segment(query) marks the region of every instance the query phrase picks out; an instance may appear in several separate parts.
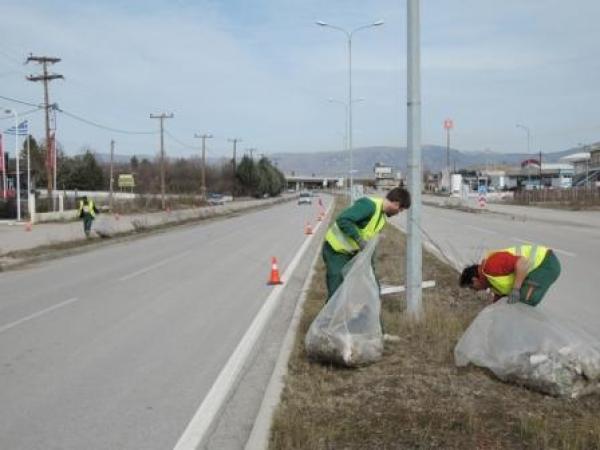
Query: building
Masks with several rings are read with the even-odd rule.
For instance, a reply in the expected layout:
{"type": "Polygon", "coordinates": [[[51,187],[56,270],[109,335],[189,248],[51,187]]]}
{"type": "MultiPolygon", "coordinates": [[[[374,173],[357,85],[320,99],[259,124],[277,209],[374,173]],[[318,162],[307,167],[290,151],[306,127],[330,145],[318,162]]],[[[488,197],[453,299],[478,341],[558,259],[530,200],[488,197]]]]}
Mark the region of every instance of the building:
{"type": "Polygon", "coordinates": [[[575,153],[561,158],[561,161],[571,163],[574,168],[574,172],[572,184],[573,187],[581,187],[600,186],[600,143],[596,143],[583,148],[589,151],[575,153]]]}
{"type": "Polygon", "coordinates": [[[393,168],[391,166],[381,163],[376,163],[374,167],[375,181],[375,188],[378,190],[389,190],[399,185],[400,179],[400,172],[394,174],[393,168]]]}
{"type": "Polygon", "coordinates": [[[523,162],[520,168],[515,168],[507,170],[507,188],[511,189],[515,188],[520,189],[561,188],[571,188],[574,175],[574,166],[570,163],[542,163],[541,165],[536,161],[532,160],[528,160],[523,162]]]}

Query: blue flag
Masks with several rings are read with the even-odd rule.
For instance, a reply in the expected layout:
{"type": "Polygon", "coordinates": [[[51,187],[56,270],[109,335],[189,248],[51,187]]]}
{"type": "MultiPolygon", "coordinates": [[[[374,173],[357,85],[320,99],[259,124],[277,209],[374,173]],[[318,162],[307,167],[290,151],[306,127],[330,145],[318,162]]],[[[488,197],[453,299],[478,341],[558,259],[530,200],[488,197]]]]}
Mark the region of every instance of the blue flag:
{"type": "MultiPolygon", "coordinates": [[[[20,136],[26,136],[28,133],[28,122],[29,121],[25,120],[19,124],[17,130],[16,129],[16,134],[20,136]]],[[[15,135],[15,126],[12,126],[12,127],[6,130],[5,131],[6,134],[15,135]]]]}

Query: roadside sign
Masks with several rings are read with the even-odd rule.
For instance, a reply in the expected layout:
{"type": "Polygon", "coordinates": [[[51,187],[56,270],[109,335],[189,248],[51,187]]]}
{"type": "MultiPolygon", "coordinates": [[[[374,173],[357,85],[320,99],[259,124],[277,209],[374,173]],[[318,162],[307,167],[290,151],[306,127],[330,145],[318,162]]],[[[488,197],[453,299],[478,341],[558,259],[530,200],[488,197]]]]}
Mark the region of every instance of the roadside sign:
{"type": "Polygon", "coordinates": [[[135,183],[134,179],[133,174],[120,174],[118,180],[118,187],[121,188],[133,188],[135,187],[135,183]]]}

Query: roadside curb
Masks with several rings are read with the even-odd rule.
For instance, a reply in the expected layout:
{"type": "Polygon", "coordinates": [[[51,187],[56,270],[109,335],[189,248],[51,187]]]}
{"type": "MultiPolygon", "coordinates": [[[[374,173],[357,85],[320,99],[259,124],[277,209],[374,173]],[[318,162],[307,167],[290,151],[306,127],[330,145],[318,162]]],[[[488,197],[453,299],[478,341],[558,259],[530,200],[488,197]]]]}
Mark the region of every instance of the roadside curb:
{"type": "MultiPolygon", "coordinates": [[[[174,450],[195,450],[205,444],[216,424],[217,419],[223,410],[232,392],[239,382],[248,359],[262,336],[269,321],[278,305],[278,301],[284,293],[285,285],[276,285],[271,292],[256,315],[235,349],[225,364],[208,392],[202,400],[199,406],[175,445],[174,450]]],[[[282,279],[290,279],[301,260],[305,256],[307,251],[314,242],[314,238],[321,234],[313,234],[305,239],[298,251],[282,275],[282,279]]]]}
{"type": "MultiPolygon", "coordinates": [[[[288,364],[289,358],[293,349],[298,329],[304,310],[304,304],[314,276],[316,264],[321,253],[317,251],[311,263],[309,274],[306,279],[302,287],[300,296],[297,302],[289,328],[284,338],[279,355],[268,384],[261,405],[250,434],[245,446],[245,450],[260,450],[268,448],[268,445],[273,416],[281,398],[281,394],[285,385],[284,380],[288,370],[288,364]]],[[[333,208],[333,201],[324,218],[328,219],[333,208]]],[[[319,230],[319,237],[323,234],[322,230],[319,230]]],[[[325,224],[326,220],[321,223],[325,224]]]]}

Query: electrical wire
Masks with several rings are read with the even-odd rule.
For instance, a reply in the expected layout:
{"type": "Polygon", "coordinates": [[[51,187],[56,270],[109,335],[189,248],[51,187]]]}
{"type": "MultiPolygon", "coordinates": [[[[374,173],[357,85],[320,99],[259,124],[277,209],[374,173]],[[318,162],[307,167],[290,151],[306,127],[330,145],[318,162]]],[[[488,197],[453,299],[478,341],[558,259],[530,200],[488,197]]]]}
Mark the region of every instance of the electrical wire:
{"type": "Polygon", "coordinates": [[[0,98],[6,100],[16,103],[23,104],[28,106],[32,106],[40,108],[43,108],[43,106],[20,100],[5,96],[0,95],[0,98]]]}
{"type": "Polygon", "coordinates": [[[109,131],[123,134],[136,135],[153,135],[158,133],[158,131],[134,131],[115,128],[106,126],[89,120],[60,108],[56,107],[57,111],[71,118],[91,126],[109,131]]]}

